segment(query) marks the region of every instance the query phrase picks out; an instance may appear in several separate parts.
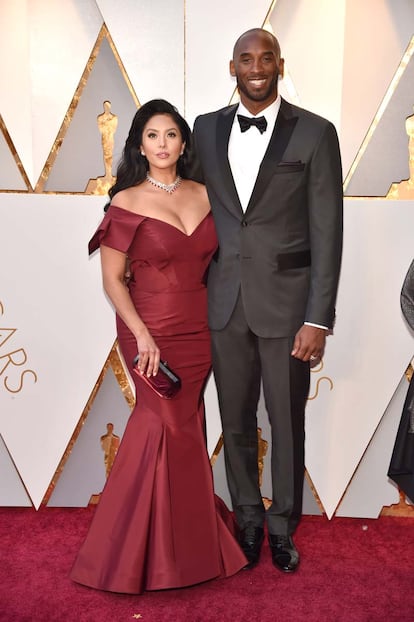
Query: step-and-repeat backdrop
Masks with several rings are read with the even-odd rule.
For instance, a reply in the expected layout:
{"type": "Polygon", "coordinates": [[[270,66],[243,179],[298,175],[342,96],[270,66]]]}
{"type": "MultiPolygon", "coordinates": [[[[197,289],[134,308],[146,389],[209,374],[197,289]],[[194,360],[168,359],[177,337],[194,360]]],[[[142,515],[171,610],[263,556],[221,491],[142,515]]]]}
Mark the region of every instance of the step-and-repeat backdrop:
{"type": "MultiPolygon", "coordinates": [[[[376,517],[382,512],[411,513],[413,508],[386,475],[406,391],[414,349],[414,339],[401,315],[399,299],[403,279],[414,255],[414,30],[414,5],[401,0],[336,0],[229,0],[158,0],[154,2],[91,0],[1,2],[2,22],[0,77],[0,499],[0,506],[82,506],[98,500],[134,401],[134,392],[117,348],[113,312],[101,286],[99,253],[89,259],[86,245],[102,215],[106,197],[134,112],[141,103],[158,96],[172,101],[192,125],[196,115],[238,100],[227,66],[238,34],[261,25],[276,33],[287,67],[280,89],[285,98],[332,120],[340,135],[344,172],[345,216],[344,253],[334,334],[329,337],[324,360],[313,369],[306,419],[305,512],[347,516],[376,517]]],[[[217,492],[229,503],[225,479],[216,391],[212,378],[206,392],[208,442],[217,492]]],[[[258,421],[264,497],[269,496],[270,433],[264,406],[260,401],[258,421]]]]}

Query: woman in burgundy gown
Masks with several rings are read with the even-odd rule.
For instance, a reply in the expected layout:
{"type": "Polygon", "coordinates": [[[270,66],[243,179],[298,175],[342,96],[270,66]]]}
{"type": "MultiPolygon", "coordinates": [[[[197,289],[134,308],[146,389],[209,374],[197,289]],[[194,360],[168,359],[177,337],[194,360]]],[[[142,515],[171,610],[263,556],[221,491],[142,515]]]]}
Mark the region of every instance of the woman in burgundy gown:
{"type": "Polygon", "coordinates": [[[187,586],[217,577],[230,576],[246,565],[246,560],[232,532],[232,522],[225,506],[214,496],[212,475],[205,442],[203,391],[210,369],[210,340],[207,324],[206,271],[218,244],[205,187],[187,178],[191,156],[189,127],[173,106],[163,100],[154,100],[141,107],[134,118],[117,173],[117,182],[110,191],[111,205],[89,244],[90,253],[100,247],[104,287],[117,312],[117,331],[121,350],[131,372],[134,358],[138,352],[140,373],[156,374],[160,358],[168,361],[169,365],[181,378],[182,388],[173,399],[161,399],[136,373],[131,373],[136,385],[136,406],[130,417],[118,452],[85,541],[80,550],[71,573],[73,581],[98,589],[128,593],[187,586]],[[126,285],[125,272],[128,261],[130,276],[126,285]]]}

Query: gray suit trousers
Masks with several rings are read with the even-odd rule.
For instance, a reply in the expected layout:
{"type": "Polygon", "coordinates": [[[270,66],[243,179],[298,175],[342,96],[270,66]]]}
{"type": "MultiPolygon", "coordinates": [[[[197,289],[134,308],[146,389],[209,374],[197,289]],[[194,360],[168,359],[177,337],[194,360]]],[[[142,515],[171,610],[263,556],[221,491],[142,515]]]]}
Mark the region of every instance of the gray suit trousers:
{"type": "Polygon", "coordinates": [[[238,300],[230,320],[223,330],[212,330],[213,371],[217,387],[222,422],[227,480],[235,514],[240,528],[244,528],[248,522],[261,527],[266,519],[269,533],[289,535],[294,532],[301,516],[304,472],[304,412],[309,389],[309,364],[291,357],[293,337],[279,338],[261,338],[252,332],[246,321],[241,294],[238,300]],[[257,430],[257,411],[261,382],[263,386],[264,399],[272,430],[271,472],[272,476],[272,505],[265,513],[259,486],[257,430]]]}

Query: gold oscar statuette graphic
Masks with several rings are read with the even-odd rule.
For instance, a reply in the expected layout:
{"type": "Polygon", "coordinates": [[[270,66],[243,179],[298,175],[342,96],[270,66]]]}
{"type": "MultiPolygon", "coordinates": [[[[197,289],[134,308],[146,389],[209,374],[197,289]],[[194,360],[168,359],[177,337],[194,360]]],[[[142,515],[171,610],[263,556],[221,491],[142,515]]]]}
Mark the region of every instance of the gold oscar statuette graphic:
{"type": "Polygon", "coordinates": [[[110,472],[116,455],[119,447],[120,441],[120,437],[113,433],[114,427],[112,423],[107,423],[107,433],[100,438],[101,446],[104,452],[104,461],[106,472],[106,477],[108,477],[110,472]]]}
{"type": "Polygon", "coordinates": [[[414,507],[409,501],[404,492],[399,489],[399,499],[398,503],[383,507],[380,513],[380,516],[392,516],[409,517],[414,518],[414,507]]]}
{"type": "MultiPolygon", "coordinates": [[[[107,425],[107,433],[100,437],[100,442],[104,455],[104,461],[106,476],[107,479],[109,475],[120,444],[120,437],[114,433],[114,426],[110,421],[107,425]]],[[[100,493],[98,494],[92,494],[88,504],[98,504],[100,499],[100,493]]]]}
{"type": "Polygon", "coordinates": [[[101,138],[105,171],[105,175],[94,179],[90,179],[85,190],[86,194],[106,195],[109,189],[115,182],[115,178],[112,174],[112,167],[114,143],[114,138],[118,123],[118,117],[111,112],[111,103],[105,100],[103,103],[104,112],[97,116],[97,123],[101,138]]]}
{"type": "MultiPolygon", "coordinates": [[[[259,482],[259,486],[262,486],[263,473],[264,465],[264,459],[266,455],[268,447],[268,442],[262,438],[262,430],[259,426],[257,429],[258,455],[258,462],[259,482]]],[[[221,434],[210,460],[211,467],[213,467],[222,448],[224,443],[223,439],[223,435],[221,434]]],[[[266,509],[268,509],[272,502],[269,498],[263,497],[263,503],[266,509]]]]}
{"type": "Polygon", "coordinates": [[[406,132],[408,136],[409,174],[409,180],[404,180],[398,183],[393,183],[388,191],[387,198],[392,199],[414,199],[414,114],[413,114],[407,118],[405,124],[406,132]]]}
{"type": "MultiPolygon", "coordinates": [[[[262,430],[259,426],[257,429],[258,453],[258,463],[259,481],[259,485],[261,488],[263,479],[264,459],[266,455],[268,447],[268,442],[262,438],[262,430]]],[[[266,497],[262,497],[263,504],[266,510],[271,506],[272,501],[266,497]]]]}
{"type": "Polygon", "coordinates": [[[262,486],[263,474],[264,462],[264,458],[267,452],[268,444],[266,440],[262,438],[262,430],[259,426],[257,429],[258,447],[258,458],[259,480],[259,486],[262,486]]]}

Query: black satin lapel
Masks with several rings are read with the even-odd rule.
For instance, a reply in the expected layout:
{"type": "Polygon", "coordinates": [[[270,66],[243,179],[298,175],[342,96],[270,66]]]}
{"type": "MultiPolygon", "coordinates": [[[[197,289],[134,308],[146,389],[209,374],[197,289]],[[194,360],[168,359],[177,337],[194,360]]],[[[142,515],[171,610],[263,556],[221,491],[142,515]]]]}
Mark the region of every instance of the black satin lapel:
{"type": "Polygon", "coordinates": [[[242,209],[232,174],[228,158],[228,146],[230,134],[237,106],[235,105],[226,110],[218,117],[217,124],[217,156],[222,182],[223,191],[227,193],[228,199],[225,203],[229,210],[233,213],[238,216],[242,213],[242,209]]]}
{"type": "Polygon", "coordinates": [[[274,169],[276,165],[282,158],[288,144],[297,121],[297,117],[290,116],[284,112],[281,106],[269,144],[261,164],[254,188],[246,211],[255,205],[267,186],[271,177],[274,173],[274,169]]]}

